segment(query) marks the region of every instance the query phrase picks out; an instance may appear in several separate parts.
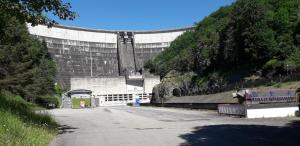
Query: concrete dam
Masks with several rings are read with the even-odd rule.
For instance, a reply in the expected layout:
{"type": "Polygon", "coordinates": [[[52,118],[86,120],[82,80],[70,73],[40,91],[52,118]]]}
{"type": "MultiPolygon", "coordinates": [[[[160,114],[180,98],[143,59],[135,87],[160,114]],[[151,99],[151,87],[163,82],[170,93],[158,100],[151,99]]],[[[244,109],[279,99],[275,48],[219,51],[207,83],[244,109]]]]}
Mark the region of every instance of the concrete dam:
{"type": "Polygon", "coordinates": [[[139,96],[142,102],[149,102],[152,92],[152,88],[156,85],[160,83],[160,77],[152,75],[143,71],[143,66],[146,61],[158,54],[166,48],[170,46],[171,42],[183,33],[192,28],[186,28],[167,30],[141,31],[121,31],[89,29],[64,26],[54,26],[50,28],[41,25],[32,27],[28,24],[28,29],[31,34],[46,42],[49,52],[54,59],[57,65],[57,83],[67,90],[77,90],[82,89],[91,90],[94,96],[99,97],[99,104],[103,103],[108,104],[108,100],[112,103],[122,103],[133,100],[134,96],[139,96]]]}

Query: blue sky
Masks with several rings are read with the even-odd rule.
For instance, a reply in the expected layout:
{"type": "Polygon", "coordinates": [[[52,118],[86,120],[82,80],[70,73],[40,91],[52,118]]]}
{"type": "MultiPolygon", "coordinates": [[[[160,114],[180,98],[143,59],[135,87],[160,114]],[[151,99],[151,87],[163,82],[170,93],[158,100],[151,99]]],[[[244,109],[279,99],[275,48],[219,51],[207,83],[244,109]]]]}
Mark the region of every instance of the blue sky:
{"type": "Polygon", "coordinates": [[[119,30],[146,30],[167,29],[184,27],[191,26],[196,22],[198,22],[222,6],[229,5],[236,0],[63,0],[72,4],[72,10],[77,12],[79,16],[73,21],[65,21],[57,20],[61,25],[74,26],[88,28],[100,29],[119,30]]]}

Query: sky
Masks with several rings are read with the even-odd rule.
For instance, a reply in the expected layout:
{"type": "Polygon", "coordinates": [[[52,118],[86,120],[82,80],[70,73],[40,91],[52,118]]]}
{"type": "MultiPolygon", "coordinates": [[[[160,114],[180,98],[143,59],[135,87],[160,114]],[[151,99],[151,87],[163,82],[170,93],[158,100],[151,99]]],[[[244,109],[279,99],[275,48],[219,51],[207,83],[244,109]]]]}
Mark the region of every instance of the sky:
{"type": "Polygon", "coordinates": [[[58,21],[60,25],[73,26],[87,28],[99,29],[118,30],[149,30],[170,29],[186,27],[192,26],[222,6],[230,5],[236,0],[62,0],[65,2],[70,2],[72,6],[72,10],[76,12],[79,16],[75,20],[71,21],[65,21],[59,20],[55,17],[51,16],[50,17],[58,21]]]}

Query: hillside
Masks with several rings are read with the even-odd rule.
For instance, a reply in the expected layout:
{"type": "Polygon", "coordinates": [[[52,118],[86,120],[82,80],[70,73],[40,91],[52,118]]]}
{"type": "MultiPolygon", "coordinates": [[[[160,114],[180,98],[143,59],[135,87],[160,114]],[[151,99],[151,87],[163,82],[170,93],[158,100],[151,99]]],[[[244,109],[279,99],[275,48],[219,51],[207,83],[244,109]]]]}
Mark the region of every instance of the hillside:
{"type": "Polygon", "coordinates": [[[300,67],[300,0],[238,0],[230,6],[222,7],[210,15],[196,25],[194,30],[185,33],[175,40],[170,47],[154,58],[146,63],[145,68],[152,73],[159,75],[163,78],[162,83],[158,86],[156,90],[160,96],[169,96],[176,88],[180,90],[181,94],[187,95],[191,95],[207,93],[214,93],[223,90],[229,86],[234,87],[240,87],[242,83],[251,80],[251,82],[260,82],[257,80],[263,80],[262,85],[270,81],[293,80],[297,80],[300,67]]]}

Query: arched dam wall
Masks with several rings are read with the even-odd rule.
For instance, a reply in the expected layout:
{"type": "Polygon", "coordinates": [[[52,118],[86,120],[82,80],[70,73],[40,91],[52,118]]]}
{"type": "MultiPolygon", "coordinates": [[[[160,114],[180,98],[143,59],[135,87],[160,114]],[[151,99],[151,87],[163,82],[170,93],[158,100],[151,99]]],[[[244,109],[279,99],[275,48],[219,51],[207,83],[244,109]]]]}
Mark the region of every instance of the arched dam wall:
{"type": "MultiPolygon", "coordinates": [[[[73,90],[84,89],[92,91],[92,95],[95,99],[96,105],[103,106],[116,105],[120,104],[133,103],[138,99],[143,103],[149,103],[152,96],[152,90],[154,86],[160,83],[160,78],[149,74],[145,74],[143,70],[143,66],[146,61],[158,54],[166,48],[170,46],[171,42],[183,33],[192,28],[188,28],[169,30],[145,31],[121,31],[99,30],[60,26],[55,26],[50,28],[41,25],[32,27],[28,24],[28,29],[30,33],[47,44],[49,52],[54,59],[57,65],[57,74],[56,79],[58,84],[62,85],[65,90],[73,90]]],[[[73,99],[81,95],[72,96],[73,99]]]]}
{"type": "Polygon", "coordinates": [[[57,65],[57,82],[66,89],[71,89],[71,78],[78,78],[97,77],[101,78],[108,77],[115,77],[124,76],[141,72],[142,69],[145,62],[158,54],[166,48],[170,46],[170,43],[183,33],[191,28],[176,29],[170,30],[144,31],[116,31],[87,29],[74,27],[56,26],[50,28],[41,25],[33,27],[28,25],[29,32],[40,39],[45,41],[49,49],[49,52],[53,57],[57,65]]]}

